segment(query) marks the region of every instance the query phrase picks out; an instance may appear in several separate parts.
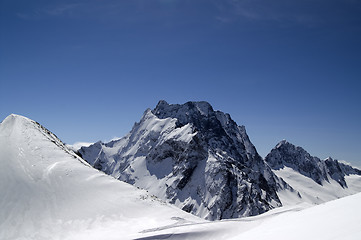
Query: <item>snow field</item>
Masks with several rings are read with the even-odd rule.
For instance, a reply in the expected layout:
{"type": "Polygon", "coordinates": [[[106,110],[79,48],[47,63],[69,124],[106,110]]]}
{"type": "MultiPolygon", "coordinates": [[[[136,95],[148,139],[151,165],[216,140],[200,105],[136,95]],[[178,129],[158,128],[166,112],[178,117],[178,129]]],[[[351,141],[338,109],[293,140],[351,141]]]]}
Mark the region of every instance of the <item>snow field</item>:
{"type": "Polygon", "coordinates": [[[361,190],[360,177],[353,175],[345,177],[349,188],[343,192],[338,182],[323,183],[323,188],[319,190],[320,185],[296,172],[287,168],[277,171],[277,175],[290,182],[293,188],[302,195],[302,200],[297,204],[291,204],[296,194],[289,192],[280,192],[281,200],[285,206],[255,217],[209,222],[189,214],[173,206],[166,204],[144,191],[106,175],[92,168],[66,147],[50,132],[31,120],[17,115],[11,115],[0,124],[0,239],[7,240],[49,239],[60,240],[137,239],[208,239],[258,239],[290,239],[303,240],[307,239],[330,240],[334,239],[353,240],[361,240],[361,193],[353,194],[361,190]],[[329,202],[314,206],[317,200],[329,202]],[[355,195],[342,197],[349,194],[355,195]]]}

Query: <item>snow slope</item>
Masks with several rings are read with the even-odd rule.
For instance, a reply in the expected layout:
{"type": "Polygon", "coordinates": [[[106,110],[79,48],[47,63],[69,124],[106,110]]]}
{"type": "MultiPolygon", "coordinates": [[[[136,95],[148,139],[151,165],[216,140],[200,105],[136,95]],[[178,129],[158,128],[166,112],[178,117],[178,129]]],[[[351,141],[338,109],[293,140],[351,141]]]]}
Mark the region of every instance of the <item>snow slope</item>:
{"type": "Polygon", "coordinates": [[[289,167],[285,167],[278,170],[274,170],[275,174],[279,177],[283,179],[297,192],[298,192],[301,198],[297,197],[289,192],[281,190],[277,193],[280,198],[283,206],[287,206],[294,205],[305,202],[311,204],[319,204],[361,192],[361,175],[353,175],[345,176],[345,182],[347,182],[348,187],[343,187],[336,181],[332,179],[328,181],[324,180],[322,181],[322,185],[316,183],[313,179],[309,178],[289,167]]]}
{"type": "Polygon", "coordinates": [[[36,122],[18,115],[10,115],[0,124],[0,239],[104,239],[120,239],[119,235],[123,239],[133,239],[132,235],[144,229],[183,222],[196,222],[201,220],[176,208],[165,204],[145,192],[125,183],[121,182],[94,169],[71,151],[53,134],[36,122]]]}
{"type": "Polygon", "coordinates": [[[356,193],[361,191],[361,171],[330,158],[324,161],[312,156],[302,148],[282,140],[267,156],[264,161],[259,155],[250,140],[244,126],[238,126],[229,115],[219,111],[215,111],[208,102],[188,102],[184,104],[170,104],[161,100],[153,110],[147,109],[142,118],[124,138],[106,143],[99,142],[79,150],[79,154],[92,166],[118,179],[147,190],[161,199],[197,216],[210,220],[216,220],[258,215],[276,207],[294,205],[303,202],[310,204],[318,204],[356,193]]]}
{"type": "MultiPolygon", "coordinates": [[[[308,239],[329,240],[333,239],[354,240],[361,239],[361,193],[311,207],[306,204],[277,208],[259,216],[210,222],[200,219],[159,201],[142,190],[137,189],[130,185],[114,179],[92,168],[70,150],[53,134],[32,120],[16,115],[10,115],[0,125],[0,239],[4,240],[81,239],[126,239],[148,240],[153,239],[258,239],[296,239],[304,240],[308,239]]],[[[360,186],[350,174],[348,185],[360,186]]],[[[292,174],[289,171],[281,174],[292,174]]]]}
{"type": "Polygon", "coordinates": [[[285,140],[283,140],[266,156],[265,160],[273,170],[275,174],[289,184],[299,194],[296,196],[289,191],[279,190],[278,194],[283,205],[293,205],[302,202],[313,204],[318,204],[360,192],[361,192],[361,171],[349,165],[344,164],[330,158],[322,160],[311,155],[301,147],[293,145],[285,140]]]}
{"type": "Polygon", "coordinates": [[[234,240],[240,239],[245,240],[267,240],[271,239],[284,240],[307,240],[311,239],[324,240],[333,240],[337,239],[348,240],[357,240],[361,239],[361,200],[361,193],[311,207],[307,208],[304,204],[290,208],[284,207],[272,210],[264,214],[257,216],[238,219],[226,220],[194,224],[189,224],[179,225],[175,227],[169,226],[145,230],[143,236],[136,239],[152,239],[207,240],[227,239],[234,240]]]}
{"type": "Polygon", "coordinates": [[[340,163],[339,161],[328,158],[324,160],[320,160],[319,158],[312,156],[306,151],[302,147],[296,146],[284,140],[279,143],[271,151],[265,158],[265,160],[269,165],[272,169],[277,170],[287,167],[291,168],[305,176],[312,179],[317,183],[321,185],[325,182],[330,182],[330,180],[337,181],[342,188],[347,188],[347,184],[345,180],[345,176],[352,174],[361,175],[361,170],[358,169],[346,164],[340,163]]]}
{"type": "Polygon", "coordinates": [[[361,208],[360,204],[361,198],[360,192],[359,194],[346,197],[345,198],[329,202],[299,211],[293,212],[295,211],[286,212],[275,217],[266,222],[264,222],[259,226],[239,235],[233,239],[246,239],[250,240],[271,239],[283,240],[284,239],[303,240],[308,239],[329,240],[333,239],[354,240],[361,239],[361,208]]]}

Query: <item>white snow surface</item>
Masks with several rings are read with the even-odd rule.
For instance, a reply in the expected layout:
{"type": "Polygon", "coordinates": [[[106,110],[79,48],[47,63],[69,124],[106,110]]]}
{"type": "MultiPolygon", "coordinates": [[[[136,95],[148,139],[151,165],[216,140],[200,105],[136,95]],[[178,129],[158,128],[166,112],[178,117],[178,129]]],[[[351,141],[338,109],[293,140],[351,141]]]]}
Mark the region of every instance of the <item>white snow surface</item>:
{"type": "MultiPolygon", "coordinates": [[[[179,128],[176,128],[177,119],[172,118],[160,119],[153,114],[150,109],[147,109],[144,114],[140,122],[133,127],[133,131],[123,138],[119,140],[105,144],[98,142],[94,145],[98,146],[91,149],[95,151],[87,152],[83,157],[86,159],[93,159],[96,161],[102,158],[109,159],[111,163],[108,169],[103,169],[109,174],[116,178],[120,178],[119,169],[125,169],[125,176],[129,174],[133,176],[137,186],[147,190],[152,194],[158,196],[166,196],[165,191],[166,191],[165,184],[171,185],[174,180],[171,176],[173,164],[169,157],[169,161],[157,162],[150,164],[146,162],[146,155],[150,148],[154,148],[168,140],[172,139],[186,143],[189,143],[197,133],[193,133],[191,123],[179,128]],[[123,167],[123,161],[116,161],[116,159],[133,159],[130,164],[126,163],[123,167]]],[[[127,180],[123,175],[121,180],[127,180]]],[[[88,162],[94,166],[94,162],[88,162]]],[[[166,201],[166,197],[162,200],[166,201]]]]}
{"type": "MultiPolygon", "coordinates": [[[[210,138],[209,142],[201,140],[206,134],[206,130],[196,127],[194,122],[189,122],[187,118],[200,118],[198,112],[203,115],[209,111],[213,111],[210,105],[204,102],[181,105],[169,105],[161,101],[155,110],[146,110],[141,120],[135,124],[130,133],[120,140],[107,143],[98,142],[87,148],[81,148],[79,152],[91,165],[116,178],[147,190],[152,194],[163,200],[200,217],[210,220],[232,218],[242,216],[255,215],[281,205],[277,199],[270,200],[274,195],[268,195],[265,191],[259,190],[259,195],[255,194],[258,190],[253,190],[248,178],[243,176],[240,165],[237,166],[230,149],[220,150],[226,146],[223,140],[230,144],[234,144],[237,152],[248,162],[260,160],[259,162],[250,167],[250,178],[257,179],[256,174],[262,171],[267,178],[272,178],[271,169],[266,169],[262,163],[254,147],[249,140],[244,127],[238,127],[231,119],[229,115],[221,112],[212,112],[214,119],[218,119],[222,124],[216,125],[225,131],[222,141],[217,138],[210,138]],[[226,161],[232,168],[232,177],[228,176],[226,172],[226,161]],[[189,104],[198,108],[195,112],[189,109],[189,104]],[[229,178],[234,182],[235,187],[230,187],[229,178]],[[161,118],[153,113],[161,114],[161,118]],[[254,197],[246,197],[250,194],[254,197]],[[266,200],[268,205],[264,204],[266,200]]],[[[206,123],[211,117],[203,119],[206,123]]]]}
{"type": "MultiPolygon", "coordinates": [[[[114,179],[92,168],[70,150],[53,134],[31,120],[17,115],[10,115],[0,125],[0,240],[51,239],[88,239],[92,240],[99,239],[198,239],[202,240],[219,239],[275,239],[280,240],[287,239],[304,240],[308,239],[329,240],[335,239],[352,240],[361,239],[361,193],[349,196],[315,206],[303,203],[296,205],[277,208],[259,216],[230,220],[208,222],[161,202],[144,191],[114,179]]],[[[276,173],[288,179],[296,177],[295,182],[291,183],[295,189],[306,181],[288,169],[276,173]]],[[[351,175],[347,179],[349,186],[360,187],[359,178],[351,175]]]]}
{"type": "Polygon", "coordinates": [[[359,204],[361,200],[361,193],[311,207],[308,207],[304,204],[288,208],[284,207],[272,210],[264,214],[253,217],[248,217],[239,219],[218,221],[194,224],[185,224],[182,226],[158,228],[147,230],[148,236],[140,239],[197,239],[208,240],[225,239],[236,240],[240,239],[245,240],[267,240],[271,239],[284,240],[306,240],[310,239],[325,240],[343,239],[344,240],[357,240],[361,239],[361,205],[359,204]]]}
{"type": "Polygon", "coordinates": [[[29,119],[15,115],[10,115],[0,124],[0,239],[118,239],[132,239],[133,235],[145,229],[184,222],[197,222],[201,220],[174,207],[166,204],[151,196],[145,190],[139,190],[128,184],[119,181],[92,168],[88,164],[65,147],[63,143],[47,130],[29,119]]]}
{"type": "MultiPolygon", "coordinates": [[[[140,122],[135,124],[131,132],[122,139],[108,143],[99,142],[88,148],[83,148],[79,151],[90,164],[116,178],[130,183],[143,189],[147,189],[152,194],[163,200],[169,202],[182,209],[188,206],[193,206],[191,212],[197,216],[211,220],[217,219],[212,207],[220,212],[219,202],[224,202],[225,198],[220,192],[226,188],[222,184],[224,179],[221,172],[212,171],[218,168],[223,159],[227,157],[227,152],[223,156],[221,151],[208,151],[207,161],[201,162],[202,158],[196,157],[198,164],[187,184],[180,190],[176,187],[177,183],[182,177],[178,168],[184,163],[172,161],[172,156],[168,157],[166,153],[174,150],[168,145],[161,145],[168,140],[173,140],[180,146],[187,146],[195,135],[200,134],[192,130],[192,124],[187,124],[181,127],[177,127],[177,118],[168,117],[164,118],[157,117],[149,108],[144,114],[140,122]],[[161,160],[157,160],[157,156],[162,156],[161,160]]],[[[271,170],[279,177],[292,187],[285,186],[278,188],[277,194],[283,206],[291,206],[303,203],[310,205],[319,204],[353,194],[361,192],[361,176],[351,175],[345,178],[348,187],[344,188],[329,176],[330,182],[324,181],[322,185],[318,184],[313,179],[287,167],[277,170],[271,170]]],[[[216,112],[217,118],[221,123],[225,131],[229,131],[229,135],[235,142],[244,144],[247,155],[255,157],[257,153],[255,148],[249,140],[244,126],[237,126],[238,131],[233,131],[230,116],[221,112],[216,112]]],[[[186,105],[169,105],[161,100],[155,111],[159,114],[171,112],[185,123],[188,112],[186,105]]],[[[212,108],[208,103],[193,103],[203,115],[212,108]]],[[[224,211],[222,219],[234,217],[229,206],[224,211]]],[[[245,189],[250,189],[252,185],[244,181],[238,181],[237,186],[244,185],[245,189]]],[[[247,216],[252,208],[248,205],[243,207],[243,216],[247,216]]],[[[271,207],[279,207],[278,202],[270,201],[271,207]]],[[[268,179],[271,172],[263,171],[264,176],[268,179]]],[[[241,199],[242,195],[235,192],[235,196],[241,199]]],[[[262,191],[262,196],[265,200],[266,191],[262,191]]],[[[285,139],[278,146],[286,143],[285,139]]],[[[251,206],[256,206],[253,202],[251,206]]]]}
{"type": "Polygon", "coordinates": [[[318,184],[312,179],[303,175],[289,167],[285,167],[279,170],[272,170],[275,174],[285,180],[296,192],[291,192],[287,190],[282,190],[278,192],[278,196],[279,196],[283,206],[288,206],[297,204],[302,203],[306,203],[314,205],[319,204],[361,192],[361,176],[357,175],[350,175],[345,177],[348,187],[343,188],[340,184],[331,178],[329,178],[329,182],[325,181],[322,182],[322,185],[318,184]],[[297,191],[301,196],[301,198],[297,197],[297,191]]]}

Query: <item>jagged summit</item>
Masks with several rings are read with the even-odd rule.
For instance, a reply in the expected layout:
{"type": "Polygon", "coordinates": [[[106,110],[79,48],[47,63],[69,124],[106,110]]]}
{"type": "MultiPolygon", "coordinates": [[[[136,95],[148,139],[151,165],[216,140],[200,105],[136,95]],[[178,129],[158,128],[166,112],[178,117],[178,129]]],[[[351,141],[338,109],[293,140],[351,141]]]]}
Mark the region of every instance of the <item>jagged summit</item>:
{"type": "MultiPolygon", "coordinates": [[[[289,208],[279,209],[259,217],[233,221],[208,222],[197,218],[164,203],[144,191],[107,176],[77,160],[75,156],[63,150],[60,140],[48,130],[36,122],[18,115],[10,115],[0,125],[0,210],[0,239],[116,239],[156,239],[172,237],[179,239],[242,239],[266,237],[288,239],[301,227],[308,230],[301,232],[301,239],[316,237],[322,239],[328,230],[337,229],[327,234],[326,239],[346,235],[354,240],[359,236],[358,225],[360,221],[359,213],[359,194],[311,208],[303,210],[304,204],[289,208]],[[339,232],[341,217],[343,223],[339,232]]],[[[276,199],[272,197],[272,180],[265,169],[259,170],[241,165],[225,151],[219,156],[221,149],[214,145],[203,145],[208,141],[199,137],[200,132],[190,123],[180,127],[175,118],[160,119],[149,110],[128,136],[120,140],[107,143],[98,142],[93,145],[99,147],[97,160],[112,156],[99,166],[113,166],[117,164],[128,163],[117,168],[123,170],[122,177],[132,180],[137,184],[149,187],[151,192],[157,189],[157,193],[172,197],[171,201],[178,206],[185,202],[183,209],[198,215],[218,218],[251,215],[267,210],[267,206],[278,206],[276,199]],[[192,161],[197,162],[194,169],[189,168],[192,161]],[[115,154],[118,150],[125,155],[115,154]]],[[[313,191],[301,191],[303,200],[311,195],[319,199],[318,193],[325,190],[313,181],[306,181],[298,175],[293,179],[296,187],[308,182],[313,191]]],[[[340,186],[333,185],[330,192],[334,196],[330,200],[360,191],[360,176],[350,176],[356,186],[355,190],[339,194],[340,186]]],[[[293,172],[287,170],[282,176],[287,178],[293,172]]],[[[324,162],[333,162],[337,160],[328,158],[324,162]]],[[[276,178],[276,186],[283,182],[276,178]]],[[[293,193],[288,191],[283,193],[288,196],[293,193]]],[[[278,194],[282,195],[282,190],[278,194]]]]}
{"type": "Polygon", "coordinates": [[[286,166],[294,169],[304,175],[311,178],[318,183],[322,185],[322,180],[327,178],[326,174],[324,170],[320,165],[321,161],[317,158],[313,157],[301,147],[298,147],[290,143],[285,140],[283,140],[275,146],[266,157],[265,160],[271,167],[273,169],[277,170],[282,168],[286,166]]]}
{"type": "Polygon", "coordinates": [[[203,102],[188,102],[184,104],[169,104],[165,101],[161,99],[157,105],[151,112],[159,118],[162,119],[170,117],[172,118],[176,118],[179,125],[183,126],[191,122],[198,130],[206,130],[211,126],[203,124],[198,120],[202,119],[206,119],[211,120],[212,118],[216,118],[215,113],[211,105],[207,102],[201,101],[203,102]]]}
{"type": "Polygon", "coordinates": [[[322,186],[324,181],[329,182],[331,178],[336,181],[343,187],[347,187],[347,184],[345,180],[345,176],[352,174],[360,174],[361,171],[350,166],[339,162],[330,158],[325,159],[327,160],[321,160],[317,157],[312,156],[305,150],[301,147],[293,145],[285,140],[283,140],[275,146],[266,157],[265,160],[269,165],[272,169],[277,170],[287,167],[291,168],[305,176],[309,177],[322,186]]]}
{"type": "MultiPolygon", "coordinates": [[[[193,128],[201,138],[211,141],[217,139],[218,142],[228,143],[224,147],[231,146],[237,148],[238,152],[247,154],[253,158],[259,159],[260,158],[254,146],[249,139],[244,126],[243,125],[239,126],[232,119],[229,114],[219,111],[215,111],[209,103],[205,101],[194,102],[190,101],[183,104],[168,104],[166,101],[162,100],[157,104],[156,108],[152,110],[152,113],[161,119],[168,118],[172,118],[177,119],[177,126],[183,126],[187,124],[191,124],[193,128]]],[[[245,159],[248,157],[238,157],[241,159],[245,159]]],[[[247,159],[243,162],[246,163],[247,159]]],[[[251,163],[248,164],[249,168],[251,163]]]]}
{"type": "Polygon", "coordinates": [[[285,145],[291,144],[285,139],[281,140],[275,147],[275,148],[279,148],[285,145]]]}
{"type": "Polygon", "coordinates": [[[214,111],[212,107],[208,102],[204,101],[189,101],[184,104],[169,104],[165,101],[164,100],[160,100],[155,108],[152,112],[160,118],[164,118],[167,116],[166,115],[175,117],[178,116],[184,115],[186,113],[198,113],[205,116],[214,111]]]}
{"type": "Polygon", "coordinates": [[[345,191],[339,194],[328,193],[318,200],[318,194],[311,189],[323,189],[323,184],[332,180],[338,181],[329,184],[328,189],[333,188],[335,184],[339,190],[347,188],[346,175],[358,173],[355,169],[345,166],[332,159],[324,161],[312,156],[303,149],[283,140],[267,155],[266,160],[262,159],[247,135],[245,127],[234,122],[230,115],[216,110],[207,102],[187,102],[183,104],[170,104],[162,99],[153,110],[147,109],[141,119],[126,136],[121,139],[107,143],[98,142],[88,147],[83,147],[79,150],[79,154],[94,167],[118,179],[148,190],[152,194],[186,211],[206,219],[212,220],[256,215],[282,205],[284,200],[286,205],[292,202],[301,202],[302,196],[313,202],[319,203],[353,191],[345,191]],[[305,189],[287,176],[292,176],[304,183],[309,187],[305,189]],[[280,171],[286,167],[293,170],[280,171]]]}
{"type": "Polygon", "coordinates": [[[128,135],[121,139],[112,143],[98,144],[81,148],[79,152],[91,165],[119,179],[148,190],[153,194],[181,208],[186,211],[210,220],[256,215],[282,204],[275,192],[286,184],[280,181],[259,155],[247,135],[244,126],[238,126],[231,118],[229,114],[214,110],[208,102],[188,102],[184,104],[169,104],[162,99],[153,110],[146,110],[139,123],[136,123],[128,135]]]}
{"type": "MultiPolygon", "coordinates": [[[[306,152],[303,148],[294,145],[285,140],[278,143],[265,160],[260,157],[247,135],[245,127],[237,125],[228,114],[214,110],[208,102],[188,102],[184,104],[170,104],[161,100],[153,110],[147,109],[141,119],[125,137],[105,143],[99,141],[87,147],[82,147],[78,152],[90,165],[118,179],[132,184],[140,188],[147,189],[149,193],[186,211],[206,219],[212,220],[257,215],[279,206],[287,206],[305,201],[312,204],[324,202],[360,191],[359,183],[361,171],[331,158],[322,161],[306,152]]],[[[15,114],[7,117],[0,125],[0,147],[4,147],[0,154],[8,156],[8,147],[14,153],[20,164],[27,164],[25,168],[18,168],[16,173],[29,179],[37,185],[40,180],[47,184],[47,177],[60,163],[53,164],[47,160],[64,158],[68,160],[61,164],[64,168],[61,173],[66,176],[73,174],[68,161],[83,162],[53,134],[38,123],[24,117],[15,114]],[[34,172],[30,168],[39,169],[34,172]]],[[[6,173],[4,181],[14,175],[6,173]]],[[[1,157],[0,161],[4,161],[7,157],[1,157]]]]}

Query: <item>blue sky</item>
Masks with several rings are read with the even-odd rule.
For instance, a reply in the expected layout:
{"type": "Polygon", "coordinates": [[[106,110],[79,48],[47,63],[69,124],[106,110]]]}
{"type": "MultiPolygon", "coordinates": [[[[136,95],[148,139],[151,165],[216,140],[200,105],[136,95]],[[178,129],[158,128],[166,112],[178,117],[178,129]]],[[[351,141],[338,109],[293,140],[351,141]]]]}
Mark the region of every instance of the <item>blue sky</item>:
{"type": "Polygon", "coordinates": [[[330,156],[361,166],[361,2],[356,0],[195,0],[100,0],[54,1],[0,0],[0,119],[12,113],[24,115],[41,123],[55,133],[65,142],[108,140],[116,136],[120,137],[126,134],[140,117],[146,108],[154,108],[159,99],[163,99],[170,103],[182,103],[192,100],[204,100],[210,102],[215,109],[229,113],[238,124],[245,125],[251,139],[262,156],[269,152],[280,140],[285,139],[303,147],[313,155],[323,158],[330,156]]]}

